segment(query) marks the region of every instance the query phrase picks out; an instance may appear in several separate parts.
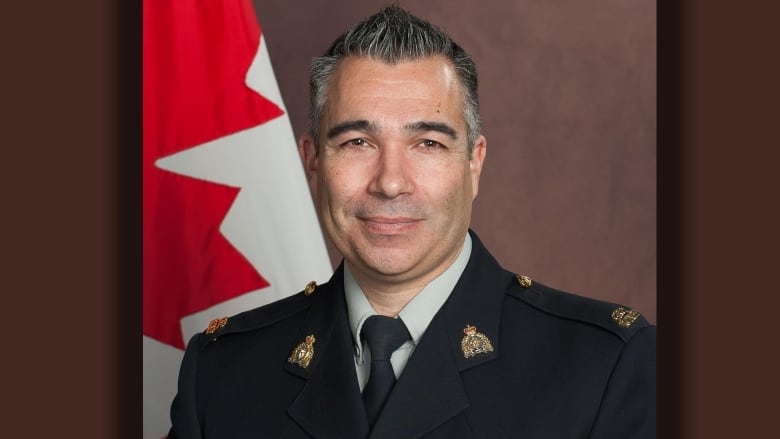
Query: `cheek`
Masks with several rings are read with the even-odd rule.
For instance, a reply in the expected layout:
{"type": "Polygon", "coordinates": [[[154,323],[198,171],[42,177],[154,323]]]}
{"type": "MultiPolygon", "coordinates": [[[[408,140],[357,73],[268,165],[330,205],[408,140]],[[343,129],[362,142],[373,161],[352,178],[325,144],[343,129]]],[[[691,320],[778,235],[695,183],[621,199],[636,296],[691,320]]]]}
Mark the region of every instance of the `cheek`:
{"type": "Polygon", "coordinates": [[[442,215],[444,220],[448,221],[452,221],[467,207],[466,205],[471,202],[471,180],[467,177],[465,178],[455,170],[448,173],[439,173],[434,176],[430,176],[428,188],[425,196],[431,204],[437,206],[436,208],[442,215]],[[455,176],[461,175],[460,179],[455,176]]]}
{"type": "Polygon", "coordinates": [[[355,191],[357,178],[354,171],[345,170],[343,166],[332,166],[323,167],[320,180],[318,183],[320,187],[320,197],[332,206],[342,204],[345,200],[350,198],[355,191]]]}

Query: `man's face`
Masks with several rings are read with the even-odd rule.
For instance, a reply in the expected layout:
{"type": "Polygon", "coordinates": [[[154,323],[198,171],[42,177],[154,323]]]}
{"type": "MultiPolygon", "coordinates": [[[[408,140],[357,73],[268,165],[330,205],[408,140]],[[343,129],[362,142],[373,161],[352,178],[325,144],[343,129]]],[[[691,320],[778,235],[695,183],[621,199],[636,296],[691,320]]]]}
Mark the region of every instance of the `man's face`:
{"type": "Polygon", "coordinates": [[[302,137],[299,146],[314,195],[321,223],[357,278],[385,284],[425,284],[446,269],[458,255],[470,222],[472,201],[476,197],[486,144],[484,137],[479,138],[469,159],[465,122],[462,112],[463,97],[454,69],[444,57],[434,57],[391,65],[365,58],[349,57],[340,62],[331,79],[327,106],[320,124],[317,142],[309,136],[302,137]]]}

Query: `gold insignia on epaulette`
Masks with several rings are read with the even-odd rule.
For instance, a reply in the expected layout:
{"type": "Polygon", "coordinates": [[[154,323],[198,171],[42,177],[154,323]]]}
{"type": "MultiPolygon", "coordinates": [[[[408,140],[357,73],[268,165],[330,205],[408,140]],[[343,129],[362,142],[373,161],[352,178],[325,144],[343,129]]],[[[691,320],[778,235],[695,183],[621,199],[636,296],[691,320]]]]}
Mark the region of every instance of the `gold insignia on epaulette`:
{"type": "Polygon", "coordinates": [[[461,342],[461,347],[465,358],[470,358],[480,354],[493,352],[493,348],[491,342],[484,334],[477,332],[477,328],[468,324],[464,330],[465,335],[461,342]]]}
{"type": "Polygon", "coordinates": [[[305,286],[304,291],[305,295],[308,296],[312,294],[315,290],[317,286],[317,285],[316,281],[311,281],[305,286]]]}
{"type": "Polygon", "coordinates": [[[223,317],[221,318],[214,319],[209,322],[208,326],[204,332],[207,334],[212,334],[218,330],[226,325],[229,317],[223,317]]]}
{"type": "Polygon", "coordinates": [[[532,281],[530,277],[523,275],[517,275],[516,277],[518,282],[522,287],[527,288],[531,287],[532,283],[532,281]]]}
{"type": "Polygon", "coordinates": [[[314,350],[313,345],[316,340],[313,334],[306,337],[304,341],[298,344],[293,350],[288,360],[289,363],[296,364],[304,369],[307,368],[314,355],[314,350]]]}
{"type": "Polygon", "coordinates": [[[611,316],[614,321],[618,323],[621,327],[628,328],[633,324],[640,315],[640,313],[635,310],[631,309],[626,309],[622,307],[619,307],[612,312],[611,316]]]}

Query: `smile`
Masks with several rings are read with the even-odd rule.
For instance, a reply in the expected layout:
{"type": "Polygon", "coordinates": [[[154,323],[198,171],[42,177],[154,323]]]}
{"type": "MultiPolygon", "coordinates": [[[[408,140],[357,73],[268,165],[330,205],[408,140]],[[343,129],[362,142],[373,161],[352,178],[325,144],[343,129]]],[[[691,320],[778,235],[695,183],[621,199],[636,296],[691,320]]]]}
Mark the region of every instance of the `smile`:
{"type": "Polygon", "coordinates": [[[369,232],[376,234],[386,235],[407,233],[417,226],[422,220],[414,218],[400,217],[359,217],[369,232]]]}

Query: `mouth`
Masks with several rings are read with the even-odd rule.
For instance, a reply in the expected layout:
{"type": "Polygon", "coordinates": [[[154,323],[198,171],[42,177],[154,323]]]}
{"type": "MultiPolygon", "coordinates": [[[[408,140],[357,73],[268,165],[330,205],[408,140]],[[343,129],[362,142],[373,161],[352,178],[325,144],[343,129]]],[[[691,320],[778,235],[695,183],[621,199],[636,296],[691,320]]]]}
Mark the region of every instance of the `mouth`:
{"type": "Polygon", "coordinates": [[[422,221],[421,219],[405,217],[358,217],[371,234],[390,235],[408,233],[422,221]]]}

